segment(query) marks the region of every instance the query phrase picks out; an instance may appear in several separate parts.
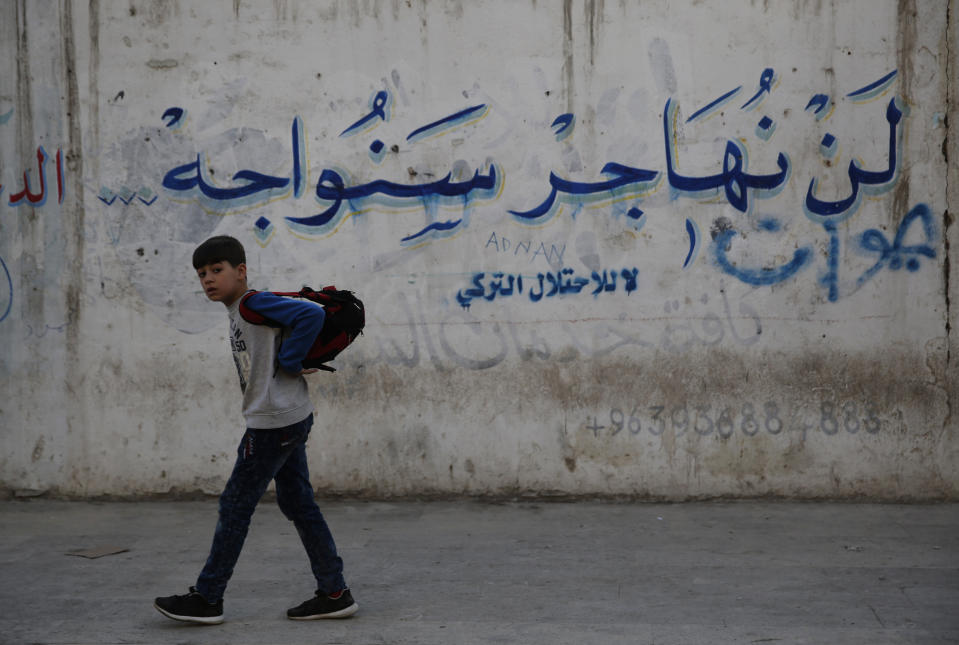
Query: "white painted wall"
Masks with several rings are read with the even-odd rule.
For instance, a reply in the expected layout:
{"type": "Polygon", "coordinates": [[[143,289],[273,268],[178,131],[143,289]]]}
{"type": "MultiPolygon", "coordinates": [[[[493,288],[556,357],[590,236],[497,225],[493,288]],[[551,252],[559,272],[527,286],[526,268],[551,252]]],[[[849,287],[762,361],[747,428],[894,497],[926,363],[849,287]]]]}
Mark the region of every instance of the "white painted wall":
{"type": "Polygon", "coordinates": [[[624,495],[679,499],[710,496],[956,498],[959,485],[956,403],[956,284],[956,184],[946,162],[959,156],[947,123],[956,123],[956,11],[947,0],[474,1],[2,1],[0,27],[0,487],[83,496],[220,490],[243,426],[224,310],[200,292],[189,259],[196,245],[213,234],[233,234],[246,245],[254,287],[281,290],[332,283],[355,290],[368,303],[368,332],[340,360],[337,374],[310,377],[319,417],[310,445],[314,482],[322,491],[369,495],[484,494],[624,495]],[[286,184],[239,197],[245,169],[286,184]],[[431,198],[383,199],[398,186],[433,184],[431,198]],[[446,122],[421,140],[411,133],[472,107],[465,123],[446,122]],[[518,215],[544,203],[556,185],[556,207],[534,221],[518,215]],[[335,194],[332,172],[354,196],[338,205],[316,197],[335,194]],[[299,227],[289,221],[325,213],[329,226],[299,227]],[[744,167],[724,159],[730,141],[747,155],[744,167]],[[459,196],[445,203],[434,194],[444,189],[459,196]]]}

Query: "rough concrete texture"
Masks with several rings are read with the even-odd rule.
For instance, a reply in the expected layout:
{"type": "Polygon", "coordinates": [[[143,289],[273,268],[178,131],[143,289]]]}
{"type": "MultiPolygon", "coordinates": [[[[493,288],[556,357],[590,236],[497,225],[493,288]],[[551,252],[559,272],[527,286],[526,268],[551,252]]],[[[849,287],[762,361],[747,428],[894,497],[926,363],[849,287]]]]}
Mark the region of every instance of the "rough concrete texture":
{"type": "Polygon", "coordinates": [[[390,0],[251,0],[188,2],[181,0],[0,0],[0,490],[78,497],[218,492],[227,478],[241,419],[223,309],[201,294],[188,259],[197,244],[212,234],[233,234],[246,245],[253,287],[287,290],[332,283],[357,291],[369,307],[366,334],[342,356],[337,374],[310,377],[321,421],[310,449],[317,488],[352,496],[601,495],[663,500],[764,496],[912,501],[959,499],[959,343],[959,302],[957,142],[957,0],[562,0],[390,0]]]}
{"type": "Polygon", "coordinates": [[[0,643],[232,643],[416,643],[420,644],[521,643],[529,645],[745,643],[876,645],[955,643],[959,637],[959,509],[954,505],[872,505],[750,502],[677,504],[416,502],[321,502],[345,562],[347,578],[362,609],[350,620],[295,624],[283,612],[312,594],[312,579],[294,529],[271,503],[262,503],[225,599],[226,623],[217,627],[196,627],[168,620],[151,608],[154,596],[185,592],[204,562],[216,517],[216,502],[101,503],[36,501],[0,503],[0,643]],[[65,555],[71,551],[113,545],[130,551],[94,559],[65,555]]]}

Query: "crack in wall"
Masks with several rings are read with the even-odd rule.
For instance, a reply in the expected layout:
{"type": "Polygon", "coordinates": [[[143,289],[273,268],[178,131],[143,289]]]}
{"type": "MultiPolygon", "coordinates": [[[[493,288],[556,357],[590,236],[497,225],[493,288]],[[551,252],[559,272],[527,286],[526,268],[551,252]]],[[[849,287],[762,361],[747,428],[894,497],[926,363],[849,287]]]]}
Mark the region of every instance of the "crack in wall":
{"type": "MultiPolygon", "coordinates": [[[[66,340],[64,393],[73,400],[66,420],[68,433],[74,425],[87,428],[83,390],[72,382],[72,375],[82,374],[81,343],[82,296],[84,289],[85,212],[83,174],[83,153],[79,85],[77,77],[77,53],[74,28],[73,0],[62,0],[59,12],[61,40],[61,83],[65,86],[67,135],[65,162],[68,171],[67,188],[61,214],[65,235],[66,273],[65,280],[66,340]]],[[[79,464],[89,464],[89,446],[87,440],[80,440],[78,444],[79,464]]]]}
{"type": "Polygon", "coordinates": [[[69,216],[64,218],[65,223],[72,225],[68,241],[68,254],[74,265],[70,271],[69,286],[66,294],[67,316],[68,350],[79,347],[80,294],[83,288],[82,274],[84,245],[84,236],[83,159],[82,130],[80,124],[80,107],[79,90],[76,71],[76,50],[73,25],[72,0],[64,0],[60,16],[61,22],[63,71],[67,102],[66,113],[68,128],[68,142],[66,156],[67,168],[70,172],[71,188],[69,216]]]}
{"type": "MultiPolygon", "coordinates": [[[[14,287],[19,288],[20,318],[31,324],[43,320],[44,304],[42,284],[43,240],[43,221],[38,218],[36,209],[31,205],[24,205],[16,209],[16,230],[23,246],[15,269],[20,275],[19,284],[14,287]]],[[[36,158],[36,142],[34,122],[33,97],[28,12],[28,2],[22,0],[15,5],[15,17],[17,29],[16,54],[16,93],[17,135],[16,149],[19,161],[27,168],[36,158]]],[[[40,362],[32,363],[30,377],[39,376],[40,362]]]]}
{"type": "MultiPolygon", "coordinates": [[[[946,321],[947,341],[951,332],[950,305],[950,257],[949,253],[950,247],[949,230],[952,223],[952,218],[948,206],[952,188],[951,176],[949,172],[949,148],[952,140],[949,119],[952,107],[952,92],[955,91],[952,76],[953,71],[952,56],[952,36],[954,32],[952,23],[954,16],[952,9],[953,0],[949,0],[946,10],[946,19],[947,33],[945,41],[946,54],[945,59],[945,76],[946,80],[945,97],[945,117],[944,121],[945,133],[943,148],[943,156],[946,169],[945,178],[945,190],[947,198],[947,208],[944,213],[945,265],[946,307],[947,316],[946,321]]],[[[949,354],[947,348],[947,359],[949,354]]]]}
{"type": "Polygon", "coordinates": [[[565,88],[567,104],[567,112],[572,113],[574,102],[573,98],[574,90],[574,58],[573,53],[572,20],[572,0],[565,0],[563,7],[563,28],[564,32],[563,45],[564,68],[566,84],[565,88]]]}
{"type": "MultiPolygon", "coordinates": [[[[88,119],[88,141],[100,142],[99,115],[99,83],[100,49],[99,25],[100,19],[100,0],[90,0],[89,5],[88,23],[90,47],[88,66],[87,103],[89,112],[88,119]]],[[[100,174],[99,156],[94,154],[85,160],[91,176],[99,178],[100,174]]]]}
{"type": "Polygon", "coordinates": [[[954,144],[954,137],[950,128],[949,116],[952,110],[952,100],[955,87],[953,80],[953,39],[956,32],[953,23],[955,16],[952,9],[954,0],[949,0],[946,7],[945,70],[945,117],[944,121],[945,133],[942,152],[945,169],[945,190],[947,205],[943,215],[944,261],[943,265],[945,302],[946,362],[947,411],[943,424],[943,435],[947,432],[952,423],[953,398],[955,394],[956,384],[953,377],[954,371],[952,366],[951,305],[951,258],[950,237],[953,218],[949,208],[951,204],[953,187],[949,170],[949,147],[954,144]]]}

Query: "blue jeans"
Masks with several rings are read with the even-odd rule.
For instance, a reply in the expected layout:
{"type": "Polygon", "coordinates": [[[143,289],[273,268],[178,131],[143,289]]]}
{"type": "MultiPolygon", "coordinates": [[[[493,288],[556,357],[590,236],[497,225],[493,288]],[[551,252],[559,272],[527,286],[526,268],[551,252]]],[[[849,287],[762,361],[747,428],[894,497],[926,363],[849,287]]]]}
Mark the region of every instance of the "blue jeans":
{"type": "Polygon", "coordinates": [[[247,429],[238,449],[237,461],[219,501],[219,516],[209,557],[196,583],[196,589],[209,603],[221,600],[240,554],[255,508],[271,481],[275,479],[277,503],[284,515],[293,522],[308,556],[319,593],[330,594],[345,588],[342,559],[338,556],[332,535],[314,499],[314,492],[310,483],[305,448],[313,421],[312,415],[300,422],[283,428],[269,429],[247,429]]]}

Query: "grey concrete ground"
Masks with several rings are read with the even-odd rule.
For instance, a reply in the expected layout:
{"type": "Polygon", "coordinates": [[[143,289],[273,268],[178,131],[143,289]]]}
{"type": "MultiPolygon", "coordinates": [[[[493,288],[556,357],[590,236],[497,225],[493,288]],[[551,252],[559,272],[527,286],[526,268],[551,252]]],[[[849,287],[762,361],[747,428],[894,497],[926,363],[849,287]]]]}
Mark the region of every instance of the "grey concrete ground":
{"type": "Polygon", "coordinates": [[[209,628],[170,621],[152,609],[153,596],[185,592],[204,561],[216,517],[216,501],[116,503],[67,502],[36,500],[0,502],[0,643],[425,643],[434,644],[501,643],[557,644],[624,643],[765,643],[882,644],[959,643],[959,506],[741,502],[692,504],[411,502],[322,502],[347,567],[347,578],[362,609],[354,618],[342,621],[293,622],[285,619],[285,609],[309,597],[314,587],[295,531],[271,502],[261,504],[225,601],[226,623],[209,628]],[[127,548],[126,552],[87,560],[67,552],[113,546],[127,548]]]}

